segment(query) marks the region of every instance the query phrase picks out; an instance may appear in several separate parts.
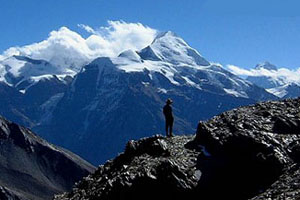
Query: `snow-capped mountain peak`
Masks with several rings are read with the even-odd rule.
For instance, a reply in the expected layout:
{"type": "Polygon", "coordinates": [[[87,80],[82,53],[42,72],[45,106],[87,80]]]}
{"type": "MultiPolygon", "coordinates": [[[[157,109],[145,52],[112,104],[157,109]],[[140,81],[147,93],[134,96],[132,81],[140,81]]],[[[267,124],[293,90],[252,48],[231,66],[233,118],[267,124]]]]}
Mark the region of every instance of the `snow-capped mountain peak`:
{"type": "Polygon", "coordinates": [[[168,31],[169,32],[160,33],[149,46],[139,52],[140,56],[145,59],[155,60],[159,60],[171,63],[177,65],[186,64],[193,65],[207,66],[211,64],[204,58],[194,49],[189,46],[182,38],[178,37],[175,33],[168,31]]]}
{"type": "Polygon", "coordinates": [[[299,96],[300,92],[300,84],[298,72],[297,70],[290,70],[286,68],[278,68],[274,65],[268,62],[262,62],[264,63],[257,64],[255,68],[253,70],[252,68],[253,75],[247,77],[247,80],[265,89],[270,93],[280,98],[294,98],[299,96]]]}
{"type": "Polygon", "coordinates": [[[153,42],[151,43],[154,43],[154,41],[160,38],[167,37],[175,37],[179,38],[176,33],[175,33],[171,31],[166,31],[158,33],[153,42]]]}
{"type": "Polygon", "coordinates": [[[264,62],[259,64],[258,63],[254,69],[258,70],[263,69],[269,70],[273,70],[277,71],[278,70],[276,66],[267,61],[264,62]]]}
{"type": "Polygon", "coordinates": [[[225,94],[237,97],[250,98],[256,99],[251,92],[252,84],[249,82],[235,76],[223,68],[220,64],[210,63],[203,58],[197,51],[192,48],[181,38],[171,31],[159,34],[150,45],[138,52],[131,50],[127,50],[120,53],[118,57],[104,57],[94,60],[91,64],[84,67],[83,71],[89,68],[95,68],[99,69],[99,73],[103,72],[116,74],[120,70],[127,73],[136,72],[143,73],[151,79],[147,81],[154,82],[156,86],[165,91],[175,86],[188,86],[200,90],[212,91],[212,93],[225,94]],[[159,81],[163,77],[163,81],[159,81]],[[168,79],[168,83],[164,81],[168,79]]]}

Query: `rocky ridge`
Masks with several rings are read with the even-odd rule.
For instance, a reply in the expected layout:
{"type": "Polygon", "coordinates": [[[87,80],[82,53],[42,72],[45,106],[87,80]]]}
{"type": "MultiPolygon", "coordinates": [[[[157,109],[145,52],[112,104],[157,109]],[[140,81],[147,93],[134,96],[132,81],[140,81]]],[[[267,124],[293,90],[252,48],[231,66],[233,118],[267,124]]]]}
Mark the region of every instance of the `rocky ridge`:
{"type": "Polygon", "coordinates": [[[75,185],[71,192],[56,196],[54,200],[81,199],[138,199],[142,197],[148,199],[161,199],[168,198],[178,199],[199,197],[205,199],[229,198],[234,199],[295,199],[299,198],[300,185],[299,181],[300,163],[299,155],[300,151],[299,135],[300,131],[300,99],[264,102],[251,106],[243,107],[223,113],[205,122],[199,122],[196,136],[179,136],[168,138],[158,135],[136,141],[129,141],[124,152],[114,159],[99,167],[95,173],[86,177],[82,181],[75,185]]]}
{"type": "Polygon", "coordinates": [[[21,199],[32,200],[42,200],[51,199],[54,194],[70,190],[74,183],[95,170],[96,168],[78,156],[66,150],[51,144],[39,137],[29,130],[5,119],[0,116],[0,199],[17,200],[21,199]]]}
{"type": "Polygon", "coordinates": [[[109,161],[104,165],[100,166],[94,174],[84,178],[81,182],[77,184],[71,193],[56,197],[55,199],[95,199],[99,198],[104,199],[138,199],[136,195],[146,193],[148,197],[153,197],[160,193],[162,195],[167,197],[165,194],[166,190],[170,193],[172,188],[176,188],[180,191],[191,190],[196,186],[200,175],[196,170],[196,159],[200,152],[183,147],[187,142],[192,140],[194,136],[178,136],[171,138],[166,138],[160,135],[142,139],[138,141],[130,141],[127,145],[124,153],[119,155],[116,159],[109,161]],[[154,194],[149,193],[149,190],[154,192],[154,194]],[[173,186],[167,186],[168,183],[173,186]],[[185,179],[187,176],[190,178],[185,179]]]}

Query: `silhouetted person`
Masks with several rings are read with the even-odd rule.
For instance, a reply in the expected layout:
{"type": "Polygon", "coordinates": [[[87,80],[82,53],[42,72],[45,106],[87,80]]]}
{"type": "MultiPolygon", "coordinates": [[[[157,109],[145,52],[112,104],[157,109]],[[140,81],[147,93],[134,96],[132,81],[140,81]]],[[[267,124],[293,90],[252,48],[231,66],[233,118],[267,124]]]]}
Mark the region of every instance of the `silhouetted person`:
{"type": "Polygon", "coordinates": [[[174,117],[173,116],[171,104],[174,102],[171,99],[167,99],[166,104],[163,108],[163,113],[165,117],[165,122],[166,136],[171,137],[173,136],[172,130],[173,128],[174,117]]]}

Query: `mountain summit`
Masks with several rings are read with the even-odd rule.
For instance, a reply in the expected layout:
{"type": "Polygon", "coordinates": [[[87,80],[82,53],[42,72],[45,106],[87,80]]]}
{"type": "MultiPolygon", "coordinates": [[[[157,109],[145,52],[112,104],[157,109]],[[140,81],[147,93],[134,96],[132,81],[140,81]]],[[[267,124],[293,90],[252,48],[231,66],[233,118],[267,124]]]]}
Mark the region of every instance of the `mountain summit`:
{"type": "Polygon", "coordinates": [[[158,60],[164,61],[172,64],[179,65],[179,64],[192,65],[207,66],[211,64],[206,60],[194,49],[189,46],[182,38],[178,37],[175,33],[168,31],[169,32],[160,33],[154,40],[151,45],[140,51],[139,55],[140,54],[143,59],[158,60]]]}
{"type": "Polygon", "coordinates": [[[256,70],[262,69],[273,70],[277,71],[277,67],[269,62],[267,61],[264,62],[256,65],[254,69],[258,69],[256,70]]]}

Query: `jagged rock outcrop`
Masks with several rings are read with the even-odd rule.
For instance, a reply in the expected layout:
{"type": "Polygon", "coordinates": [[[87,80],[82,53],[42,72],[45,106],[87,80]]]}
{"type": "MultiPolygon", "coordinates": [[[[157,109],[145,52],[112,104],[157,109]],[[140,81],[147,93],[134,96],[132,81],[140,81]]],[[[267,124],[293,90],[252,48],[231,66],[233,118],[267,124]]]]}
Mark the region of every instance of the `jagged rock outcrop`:
{"type": "Polygon", "coordinates": [[[204,145],[213,156],[206,160],[200,167],[205,167],[201,171],[205,174],[206,167],[210,171],[209,166],[216,167],[215,161],[219,164],[219,168],[210,174],[217,174],[220,172],[227,172],[214,178],[207,176],[210,183],[213,179],[212,185],[204,184],[208,192],[216,188],[215,182],[218,182],[219,187],[223,189],[229,196],[233,194],[238,195],[239,199],[254,198],[273,199],[279,198],[285,192],[278,187],[274,187],[274,184],[282,184],[291,189],[292,183],[286,182],[287,185],[282,182],[282,176],[293,177],[291,168],[298,169],[297,153],[300,130],[300,99],[271,102],[260,103],[254,106],[244,107],[227,112],[215,117],[206,123],[199,123],[197,136],[194,142],[204,145]],[[270,192],[264,193],[272,188],[270,192]],[[232,181],[228,185],[228,180],[232,181]],[[224,186],[227,182],[227,186],[224,186]]]}
{"type": "Polygon", "coordinates": [[[184,145],[194,138],[191,136],[177,136],[172,138],[168,138],[159,135],[149,138],[145,138],[138,141],[129,141],[125,150],[126,151],[113,160],[109,161],[104,165],[99,167],[94,174],[84,178],[81,182],[76,185],[72,192],[56,198],[57,199],[135,199],[155,197],[174,197],[182,192],[191,191],[197,184],[201,173],[196,168],[196,162],[200,152],[185,148],[184,145]]]}
{"type": "Polygon", "coordinates": [[[199,122],[196,136],[179,136],[168,138],[158,135],[136,141],[129,141],[124,152],[114,159],[99,167],[95,173],[86,177],[82,181],[75,185],[71,192],[56,196],[54,200],[111,199],[195,199],[193,198],[206,199],[295,199],[300,198],[300,120],[300,99],[259,103],[253,106],[243,107],[229,111],[217,116],[206,122],[199,122]]]}
{"type": "Polygon", "coordinates": [[[90,173],[94,172],[95,167],[82,159],[78,156],[66,150],[51,144],[42,139],[29,130],[5,119],[0,116],[0,195],[0,199],[15,200],[42,200],[51,199],[56,193],[70,190],[74,183],[90,173]]]}

